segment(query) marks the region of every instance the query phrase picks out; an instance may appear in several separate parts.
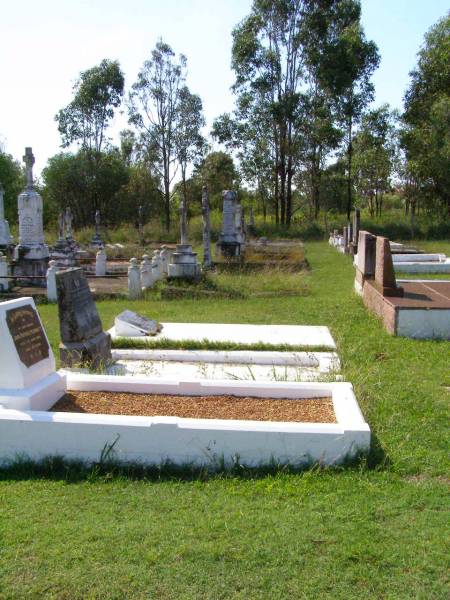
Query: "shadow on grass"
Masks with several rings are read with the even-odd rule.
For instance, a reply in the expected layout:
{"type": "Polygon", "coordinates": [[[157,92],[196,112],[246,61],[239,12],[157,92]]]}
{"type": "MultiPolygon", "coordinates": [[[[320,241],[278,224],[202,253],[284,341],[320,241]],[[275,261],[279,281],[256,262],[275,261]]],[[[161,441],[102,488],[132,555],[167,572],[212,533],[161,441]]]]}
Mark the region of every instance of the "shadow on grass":
{"type": "Polygon", "coordinates": [[[300,465],[282,464],[275,461],[254,468],[240,463],[238,458],[230,465],[219,459],[214,463],[204,466],[199,466],[192,464],[177,465],[169,461],[158,464],[146,465],[139,463],[123,463],[111,460],[89,464],[81,460],[69,460],[59,456],[49,456],[37,462],[26,457],[21,457],[0,467],[0,481],[14,481],[37,480],[63,481],[67,483],[92,482],[106,482],[118,479],[141,480],[152,482],[183,481],[205,481],[213,479],[239,478],[245,480],[256,480],[285,474],[324,473],[338,474],[347,471],[360,472],[386,465],[384,454],[378,455],[378,446],[374,456],[358,455],[337,465],[327,466],[311,461],[306,461],[300,465]]]}

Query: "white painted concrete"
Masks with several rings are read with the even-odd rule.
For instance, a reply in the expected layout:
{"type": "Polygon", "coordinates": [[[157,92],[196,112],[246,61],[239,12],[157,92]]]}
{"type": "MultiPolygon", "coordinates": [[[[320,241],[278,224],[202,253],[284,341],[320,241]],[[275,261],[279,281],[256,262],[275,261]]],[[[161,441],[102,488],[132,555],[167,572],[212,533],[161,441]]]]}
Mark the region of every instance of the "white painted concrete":
{"type": "Polygon", "coordinates": [[[445,262],[446,258],[445,254],[432,253],[434,254],[393,254],[392,257],[394,263],[399,262],[445,262]]]}
{"type": "Polygon", "coordinates": [[[278,352],[237,351],[227,352],[222,351],[148,350],[113,350],[114,365],[108,370],[109,374],[140,376],[184,381],[188,380],[203,379],[274,381],[294,381],[339,380],[340,362],[336,353],[278,352]]]}
{"type": "Polygon", "coordinates": [[[125,462],[136,461],[158,465],[167,460],[179,464],[220,465],[221,461],[230,465],[238,459],[240,463],[254,466],[275,461],[297,465],[312,462],[335,464],[358,452],[368,452],[370,444],[370,430],[360,411],[350,384],[346,383],[275,383],[197,382],[183,383],[139,381],[135,379],[103,376],[68,375],[68,389],[123,391],[146,393],[168,393],[206,395],[230,394],[240,396],[291,398],[332,397],[337,423],[327,424],[262,422],[238,420],[186,419],[174,417],[136,417],[30,411],[0,410],[0,461],[6,461],[25,455],[37,460],[49,455],[61,455],[67,458],[83,459],[89,462],[98,461],[105,449],[112,448],[109,458],[125,462]]]}
{"type": "Polygon", "coordinates": [[[450,273],[450,259],[446,259],[445,261],[439,262],[434,262],[430,261],[426,262],[394,262],[394,272],[413,273],[432,273],[436,274],[441,273],[450,273]]]}
{"type": "Polygon", "coordinates": [[[398,336],[420,339],[439,339],[450,340],[450,309],[409,309],[401,308],[398,313],[397,332],[398,336]]]}
{"type": "MultiPolygon", "coordinates": [[[[323,326],[262,325],[237,324],[193,323],[162,323],[163,327],[161,332],[151,338],[152,340],[165,339],[173,341],[187,341],[229,343],[241,344],[242,346],[261,343],[277,346],[283,345],[294,346],[320,346],[335,349],[336,345],[328,328],[323,326]]],[[[113,326],[109,332],[114,340],[118,337],[113,326]]]]}

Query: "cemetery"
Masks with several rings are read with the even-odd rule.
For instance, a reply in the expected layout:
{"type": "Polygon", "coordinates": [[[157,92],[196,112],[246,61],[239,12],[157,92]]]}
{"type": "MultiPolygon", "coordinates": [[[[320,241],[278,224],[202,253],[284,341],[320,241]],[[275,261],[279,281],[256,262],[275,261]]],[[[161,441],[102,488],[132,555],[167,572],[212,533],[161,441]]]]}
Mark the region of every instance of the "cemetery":
{"type": "Polygon", "coordinates": [[[15,59],[1,63],[0,126],[0,598],[97,599],[447,598],[448,594],[448,411],[450,395],[450,256],[449,67],[450,13],[442,1],[394,6],[385,0],[270,1],[208,2],[63,3],[26,2],[4,6],[0,23],[0,53],[15,59]]]}

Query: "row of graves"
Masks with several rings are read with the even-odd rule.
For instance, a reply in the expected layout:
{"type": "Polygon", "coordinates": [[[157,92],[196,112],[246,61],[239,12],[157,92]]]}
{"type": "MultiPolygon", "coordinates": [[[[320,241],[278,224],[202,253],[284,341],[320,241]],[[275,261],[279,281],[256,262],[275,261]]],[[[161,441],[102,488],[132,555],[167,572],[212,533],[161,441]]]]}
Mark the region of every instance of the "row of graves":
{"type": "Polygon", "coordinates": [[[391,241],[387,238],[373,235],[369,232],[360,230],[360,214],[357,208],[352,223],[345,227],[342,236],[335,230],[330,237],[329,243],[343,253],[352,255],[356,271],[355,282],[355,290],[362,298],[364,303],[370,311],[380,317],[387,331],[393,335],[418,339],[450,339],[450,281],[426,279],[422,280],[396,279],[395,272],[410,273],[450,273],[450,259],[441,254],[426,254],[415,248],[391,241]]]}
{"type": "MultiPolygon", "coordinates": [[[[266,238],[254,239],[251,234],[255,231],[254,215],[251,209],[249,224],[245,222],[244,212],[235,191],[228,190],[223,192],[223,218],[222,227],[212,259],[209,200],[207,188],[202,189],[203,245],[203,264],[199,262],[188,239],[187,212],[186,202],[183,197],[180,208],[180,243],[173,247],[165,244],[154,250],[152,256],[144,254],[140,262],[134,257],[128,263],[121,260],[108,260],[108,253],[119,250],[125,246],[106,244],[102,237],[100,212],[96,210],[94,235],[88,248],[83,248],[73,239],[73,219],[70,207],[61,212],[58,221],[58,239],[54,246],[49,248],[45,241],[43,225],[43,201],[34,186],[33,175],[34,156],[31,148],[26,148],[24,158],[27,177],[27,187],[18,197],[19,242],[15,244],[4,216],[3,189],[0,183],[0,291],[8,292],[14,285],[46,287],[49,301],[56,301],[56,273],[67,268],[82,265],[85,272],[90,278],[115,278],[128,277],[128,291],[130,299],[139,298],[145,290],[153,287],[160,280],[165,278],[199,281],[203,273],[213,268],[246,267],[285,267],[300,269],[306,265],[303,243],[289,240],[270,241],[266,238]]],[[[138,227],[140,241],[144,246],[143,212],[140,206],[138,227]]]]}
{"type": "Polygon", "coordinates": [[[351,384],[341,381],[336,346],[328,328],[315,326],[259,325],[212,323],[160,323],[126,310],[117,316],[113,328],[105,333],[85,276],[79,267],[55,273],[61,340],[59,349],[61,368],[56,370],[54,356],[32,297],[0,302],[0,462],[12,461],[19,456],[37,460],[54,455],[96,463],[104,457],[126,463],[201,465],[213,469],[238,463],[253,466],[272,464],[307,465],[313,463],[332,465],[367,452],[370,445],[370,430],[360,410],[351,384]],[[195,341],[203,350],[163,350],[168,346],[195,347],[195,341]],[[231,346],[236,349],[229,351],[207,349],[231,346]]]}
{"type": "MultiPolygon", "coordinates": [[[[392,255],[394,272],[417,274],[450,274],[450,258],[443,253],[426,253],[414,247],[406,246],[404,244],[396,242],[390,242],[390,247],[392,255]]],[[[360,209],[355,209],[353,217],[353,221],[343,228],[342,234],[336,229],[330,234],[329,243],[342,253],[352,255],[356,255],[358,251],[358,244],[360,228],[360,209]]]]}

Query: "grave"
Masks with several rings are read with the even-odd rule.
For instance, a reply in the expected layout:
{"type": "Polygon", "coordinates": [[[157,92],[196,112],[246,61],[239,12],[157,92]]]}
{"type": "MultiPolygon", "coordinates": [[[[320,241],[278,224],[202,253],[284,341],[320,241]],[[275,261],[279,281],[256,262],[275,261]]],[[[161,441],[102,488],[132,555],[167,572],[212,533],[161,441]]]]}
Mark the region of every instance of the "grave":
{"type": "Polygon", "coordinates": [[[72,236],[72,214],[69,207],[59,213],[58,220],[58,240],[52,248],[50,254],[51,259],[57,262],[58,266],[63,267],[67,267],[74,266],[77,262],[77,254],[79,249],[72,236]]]}
{"type": "MultiPolygon", "coordinates": [[[[206,342],[219,343],[230,343],[243,347],[258,344],[264,344],[270,346],[303,347],[317,347],[334,350],[336,345],[328,328],[323,326],[275,325],[234,324],[214,323],[172,323],[164,322],[160,333],[151,339],[158,341],[162,339],[177,342],[184,342],[188,341],[202,343],[206,342]]],[[[120,338],[114,327],[108,331],[113,339],[120,338]]],[[[134,340],[139,339],[133,336],[134,340]]]]}
{"type": "Polygon", "coordinates": [[[33,167],[35,159],[31,148],[27,147],[23,159],[26,166],[27,188],[18,196],[19,232],[19,243],[14,250],[13,275],[20,279],[21,276],[28,277],[23,281],[28,285],[34,285],[45,287],[45,278],[49,255],[49,248],[45,243],[43,225],[43,202],[41,197],[34,188],[33,177],[33,167]]]}
{"type": "Polygon", "coordinates": [[[444,254],[424,254],[402,254],[398,253],[393,255],[393,263],[395,272],[410,273],[427,273],[431,274],[442,273],[450,273],[450,259],[444,254]]]}
{"type": "Polygon", "coordinates": [[[180,217],[181,243],[176,245],[176,251],[172,253],[168,267],[167,274],[169,278],[176,278],[198,280],[201,275],[201,269],[200,265],[197,261],[197,254],[192,251],[192,246],[188,243],[187,226],[187,212],[186,201],[183,195],[180,210],[180,217]]]}
{"type": "Polygon", "coordinates": [[[415,281],[401,280],[401,286],[397,286],[389,241],[383,237],[376,238],[376,254],[373,258],[374,237],[367,232],[360,232],[355,283],[355,289],[362,295],[365,306],[382,319],[384,325],[388,332],[395,335],[420,339],[450,339],[450,281],[415,281]]]}
{"type": "Polygon", "coordinates": [[[55,371],[55,360],[41,321],[32,298],[21,298],[0,303],[0,411],[4,409],[25,410],[47,410],[65,393],[66,385],[65,375],[55,371]]]}
{"type": "MultiPolygon", "coordinates": [[[[222,192],[223,202],[223,216],[222,227],[216,247],[216,256],[230,259],[241,255],[241,239],[239,231],[236,225],[236,215],[240,206],[238,203],[237,194],[235,191],[227,190],[222,192]]],[[[240,221],[240,211],[239,213],[239,223],[240,221]]]]}
{"type": "Polygon", "coordinates": [[[111,362],[111,337],[103,331],[102,324],[100,319],[86,279],[83,275],[81,268],[71,268],[65,271],[57,273],[56,278],[61,341],[60,346],[60,358],[63,366],[69,366],[90,363],[94,368],[103,366],[111,362]]]}

